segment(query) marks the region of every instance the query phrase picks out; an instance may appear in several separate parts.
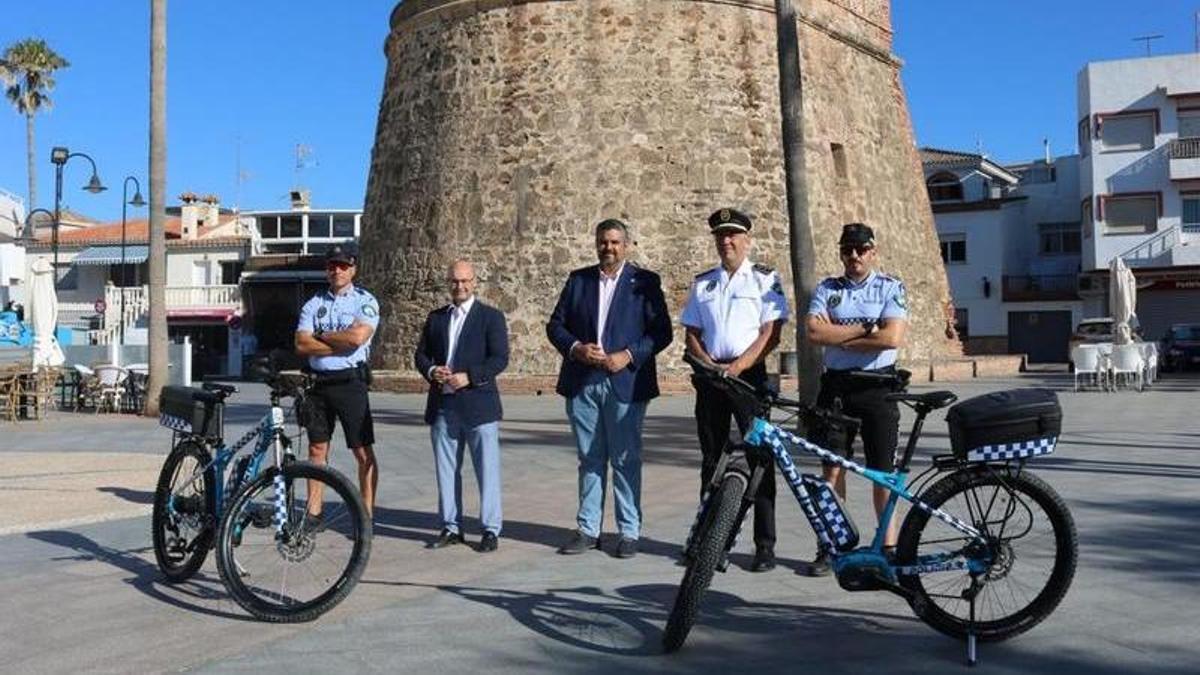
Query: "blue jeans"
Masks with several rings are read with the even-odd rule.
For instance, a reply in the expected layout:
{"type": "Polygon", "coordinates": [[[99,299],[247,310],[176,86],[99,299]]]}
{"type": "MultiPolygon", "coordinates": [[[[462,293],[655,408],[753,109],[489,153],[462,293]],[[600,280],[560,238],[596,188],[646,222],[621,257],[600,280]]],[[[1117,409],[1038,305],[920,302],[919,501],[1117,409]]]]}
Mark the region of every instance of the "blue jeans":
{"type": "Polygon", "coordinates": [[[498,536],[502,526],[501,479],[498,421],[471,427],[464,425],[454,411],[442,410],[431,427],[431,432],[439,494],[439,516],[444,528],[452,532],[461,533],[463,513],[461,468],[465,449],[469,447],[480,493],[480,519],[484,529],[498,536]]]}
{"type": "Polygon", "coordinates": [[[645,401],[625,403],[618,400],[609,381],[585,386],[576,396],[566,399],[566,410],[576,441],[579,461],[578,472],[579,506],[577,521],[579,530],[591,537],[599,537],[603,516],[608,464],[612,465],[616,523],[621,536],[637,540],[640,534],[641,516],[640,496],[641,476],[642,426],[647,405],[645,401]]]}

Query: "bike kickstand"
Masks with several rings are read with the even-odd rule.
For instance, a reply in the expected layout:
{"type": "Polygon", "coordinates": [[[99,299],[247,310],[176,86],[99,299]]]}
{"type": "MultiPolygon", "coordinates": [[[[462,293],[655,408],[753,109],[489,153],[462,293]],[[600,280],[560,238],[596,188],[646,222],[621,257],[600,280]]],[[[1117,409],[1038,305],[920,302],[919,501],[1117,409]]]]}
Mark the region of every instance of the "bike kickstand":
{"type": "Polygon", "coordinates": [[[977,580],[972,576],[972,586],[963,594],[967,596],[969,604],[969,618],[967,630],[967,667],[973,667],[977,665],[977,638],[975,630],[976,626],[976,599],[979,589],[977,580]]]}

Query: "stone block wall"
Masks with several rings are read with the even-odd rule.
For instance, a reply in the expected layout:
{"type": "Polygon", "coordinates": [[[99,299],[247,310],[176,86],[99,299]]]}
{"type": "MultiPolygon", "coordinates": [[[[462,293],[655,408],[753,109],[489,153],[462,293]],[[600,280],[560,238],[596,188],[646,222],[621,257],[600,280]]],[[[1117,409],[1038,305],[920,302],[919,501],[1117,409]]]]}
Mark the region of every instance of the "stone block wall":
{"type": "MultiPolygon", "coordinates": [[[[444,267],[458,256],[475,261],[481,278],[479,297],[507,312],[512,338],[511,374],[555,373],[559,358],[545,339],[544,324],[570,269],[595,263],[591,229],[603,218],[618,217],[630,224],[636,245],[630,259],[662,274],[670,311],[677,320],[692,277],[717,262],[704,219],[715,207],[736,206],[755,216],[753,259],[780,268],[790,295],[787,220],[781,150],[774,18],[772,0],[407,0],[396,7],[386,48],[389,64],[380,108],[363,223],[362,279],[381,301],[382,324],[374,349],[379,367],[407,369],[426,313],[447,302],[444,267]]],[[[800,3],[808,186],[818,275],[837,273],[836,239],[842,223],[857,219],[876,227],[884,270],[906,280],[913,320],[905,355],[908,360],[937,358],[956,349],[942,334],[949,295],[899,77],[899,63],[891,56],[890,5],[886,0],[808,0],[800,3]]],[[[677,366],[683,343],[678,335],[663,364],[677,366]]],[[[794,344],[793,326],[787,327],[783,350],[794,344]]]]}

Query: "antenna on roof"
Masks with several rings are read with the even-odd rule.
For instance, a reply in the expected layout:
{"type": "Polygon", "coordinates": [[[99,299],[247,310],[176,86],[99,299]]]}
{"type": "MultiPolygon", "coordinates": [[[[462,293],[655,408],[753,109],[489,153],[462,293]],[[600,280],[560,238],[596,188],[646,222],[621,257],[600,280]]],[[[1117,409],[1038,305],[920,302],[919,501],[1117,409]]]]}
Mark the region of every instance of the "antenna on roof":
{"type": "Polygon", "coordinates": [[[1164,36],[1160,34],[1155,34],[1153,35],[1148,35],[1136,37],[1131,40],[1136,41],[1143,41],[1145,44],[1146,52],[1146,56],[1151,56],[1151,43],[1153,40],[1162,39],[1164,36]]]}

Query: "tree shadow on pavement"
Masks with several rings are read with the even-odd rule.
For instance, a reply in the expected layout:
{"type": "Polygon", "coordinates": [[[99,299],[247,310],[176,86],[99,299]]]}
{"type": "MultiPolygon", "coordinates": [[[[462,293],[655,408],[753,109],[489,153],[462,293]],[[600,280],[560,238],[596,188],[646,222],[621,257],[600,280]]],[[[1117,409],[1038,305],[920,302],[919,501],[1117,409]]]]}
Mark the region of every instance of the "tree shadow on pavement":
{"type": "Polygon", "coordinates": [[[224,611],[209,605],[217,601],[228,601],[229,597],[220,579],[201,573],[186,582],[169,585],[165,584],[157,567],[142,557],[152,549],[146,548],[123,550],[106,546],[80,533],[64,530],[48,530],[27,533],[26,537],[74,551],[73,555],[51,558],[54,561],[97,562],[106,563],[133,575],[122,580],[147,596],[169,605],[192,612],[228,619],[251,620],[248,615],[224,611]]]}
{"type": "Polygon", "coordinates": [[[116,486],[104,486],[97,488],[98,491],[111,494],[124,500],[136,504],[149,505],[153,504],[154,492],[150,491],[137,490],[116,486]]]}
{"type": "Polygon", "coordinates": [[[1111,515],[1103,527],[1080,529],[1081,560],[1087,557],[1094,565],[1101,561],[1105,566],[1157,581],[1195,589],[1200,582],[1200,571],[1194,563],[1200,556],[1200,539],[1194,535],[1195,524],[1200,521],[1200,504],[1193,499],[1163,497],[1126,500],[1096,500],[1076,499],[1079,508],[1111,515]]]}

